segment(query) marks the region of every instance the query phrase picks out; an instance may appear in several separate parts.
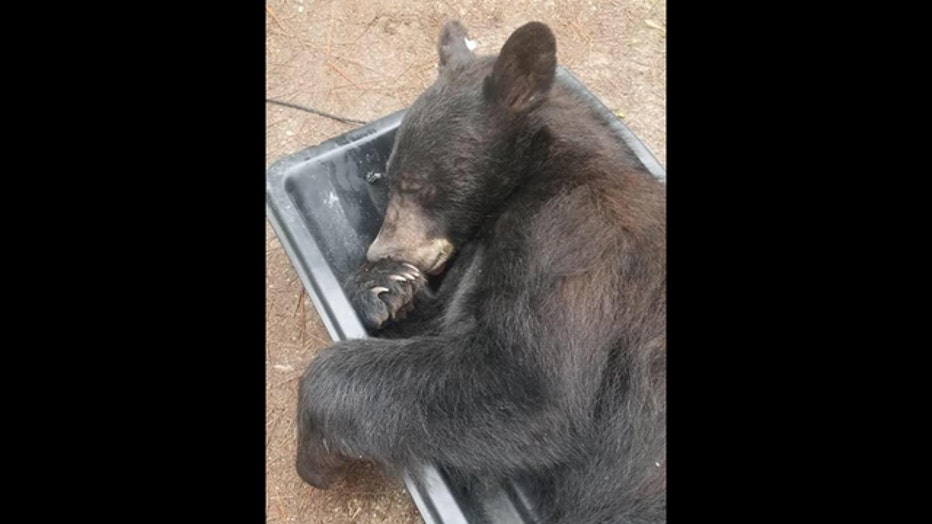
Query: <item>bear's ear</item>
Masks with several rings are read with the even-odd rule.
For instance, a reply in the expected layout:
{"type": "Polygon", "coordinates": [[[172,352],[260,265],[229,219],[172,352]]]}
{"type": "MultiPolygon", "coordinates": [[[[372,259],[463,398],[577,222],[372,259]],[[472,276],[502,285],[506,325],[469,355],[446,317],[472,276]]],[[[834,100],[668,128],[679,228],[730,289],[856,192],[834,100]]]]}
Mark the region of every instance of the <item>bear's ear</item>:
{"type": "Polygon", "coordinates": [[[519,28],[509,37],[494,65],[492,74],[486,81],[487,95],[503,104],[511,111],[517,113],[534,108],[544,100],[553,83],[556,69],[556,42],[552,31],[544,24],[537,22],[531,22],[519,28]]]}
{"type": "Polygon", "coordinates": [[[459,21],[451,20],[446,23],[441,30],[438,41],[439,66],[442,68],[452,61],[457,60],[472,59],[475,55],[466,44],[467,34],[467,30],[459,21]]]}

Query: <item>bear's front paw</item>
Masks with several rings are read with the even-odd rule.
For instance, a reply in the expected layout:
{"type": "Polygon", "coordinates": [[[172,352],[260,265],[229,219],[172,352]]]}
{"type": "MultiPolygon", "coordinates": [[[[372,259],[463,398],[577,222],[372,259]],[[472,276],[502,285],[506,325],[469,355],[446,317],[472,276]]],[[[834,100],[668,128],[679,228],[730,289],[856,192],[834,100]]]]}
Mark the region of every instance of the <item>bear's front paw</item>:
{"type": "Polygon", "coordinates": [[[320,440],[302,445],[299,441],[296,464],[296,468],[299,475],[306,483],[319,489],[327,489],[339,475],[346,462],[342,458],[326,449],[326,440],[320,440]]]}
{"type": "Polygon", "coordinates": [[[373,330],[379,329],[389,322],[401,319],[413,306],[415,295],[426,286],[427,280],[424,274],[413,265],[388,259],[384,259],[373,263],[366,263],[347,280],[345,288],[354,308],[367,328],[373,330]]]}

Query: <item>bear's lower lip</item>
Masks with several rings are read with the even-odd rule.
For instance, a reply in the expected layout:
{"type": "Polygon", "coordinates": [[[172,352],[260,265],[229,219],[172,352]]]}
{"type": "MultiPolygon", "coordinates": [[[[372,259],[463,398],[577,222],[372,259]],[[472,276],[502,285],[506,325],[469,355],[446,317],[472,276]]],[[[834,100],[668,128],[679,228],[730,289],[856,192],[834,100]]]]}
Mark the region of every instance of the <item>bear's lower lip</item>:
{"type": "Polygon", "coordinates": [[[441,274],[445,269],[450,258],[449,253],[440,252],[436,256],[432,263],[428,265],[424,273],[431,276],[435,276],[441,274]]]}

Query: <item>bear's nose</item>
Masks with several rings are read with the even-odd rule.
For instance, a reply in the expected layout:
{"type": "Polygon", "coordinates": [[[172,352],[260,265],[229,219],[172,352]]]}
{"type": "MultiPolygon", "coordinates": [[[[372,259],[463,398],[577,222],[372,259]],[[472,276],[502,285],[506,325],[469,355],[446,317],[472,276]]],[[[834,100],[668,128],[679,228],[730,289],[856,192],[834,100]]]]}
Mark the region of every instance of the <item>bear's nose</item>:
{"type": "Polygon", "coordinates": [[[369,262],[375,262],[382,259],[389,258],[393,258],[398,254],[383,242],[380,239],[381,235],[372,242],[367,251],[366,258],[369,262]]]}

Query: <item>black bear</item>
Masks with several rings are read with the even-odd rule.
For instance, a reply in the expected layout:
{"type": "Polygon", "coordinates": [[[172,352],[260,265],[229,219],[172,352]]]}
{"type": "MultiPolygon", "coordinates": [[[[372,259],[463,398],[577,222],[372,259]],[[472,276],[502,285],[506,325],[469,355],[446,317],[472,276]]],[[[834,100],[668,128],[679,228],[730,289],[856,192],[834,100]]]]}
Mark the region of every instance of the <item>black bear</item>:
{"type": "Polygon", "coordinates": [[[313,486],[326,487],[347,459],[375,460],[393,472],[427,462],[480,478],[533,478],[540,493],[542,521],[578,524],[604,522],[642,523],[666,521],[666,339],[666,191],[573,92],[555,82],[556,42],[548,26],[532,21],[513,32],[497,56],[476,57],[466,44],[466,29],[456,21],[445,24],[439,36],[439,73],[436,82],[413,103],[398,131],[387,169],[389,203],[379,234],[368,250],[367,261],[346,283],[347,292],[365,324],[380,337],[340,342],[323,351],[309,366],[300,383],[297,470],[313,486]]]}

